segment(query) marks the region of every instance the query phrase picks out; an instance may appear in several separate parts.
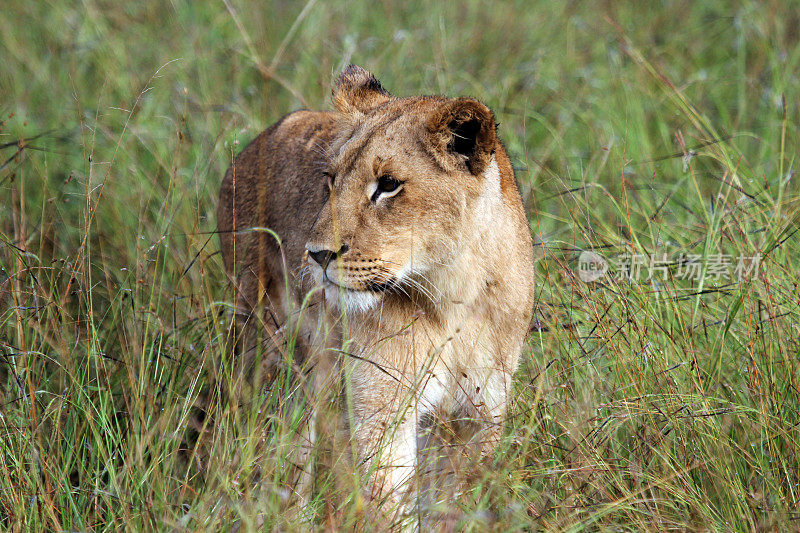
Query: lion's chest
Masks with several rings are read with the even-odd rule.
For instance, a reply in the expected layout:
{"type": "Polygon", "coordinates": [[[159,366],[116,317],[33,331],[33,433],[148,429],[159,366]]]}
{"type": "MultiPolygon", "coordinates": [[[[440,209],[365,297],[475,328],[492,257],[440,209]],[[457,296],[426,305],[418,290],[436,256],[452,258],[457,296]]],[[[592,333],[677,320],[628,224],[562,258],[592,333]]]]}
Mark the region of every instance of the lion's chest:
{"type": "Polygon", "coordinates": [[[345,366],[357,371],[350,374],[365,382],[355,384],[358,388],[369,389],[369,376],[377,373],[389,377],[401,388],[411,392],[425,410],[452,403],[463,380],[470,379],[495,367],[502,356],[502,347],[497,345],[490,321],[463,316],[461,320],[434,324],[419,319],[402,327],[389,329],[381,328],[378,332],[358,331],[351,337],[347,352],[356,356],[344,358],[345,366]]]}

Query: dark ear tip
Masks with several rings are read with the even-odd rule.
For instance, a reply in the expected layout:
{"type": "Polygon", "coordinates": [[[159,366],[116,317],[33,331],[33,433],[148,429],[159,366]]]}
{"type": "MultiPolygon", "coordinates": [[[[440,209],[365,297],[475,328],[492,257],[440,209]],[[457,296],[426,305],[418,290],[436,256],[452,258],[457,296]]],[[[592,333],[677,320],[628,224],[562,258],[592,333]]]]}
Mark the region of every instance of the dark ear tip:
{"type": "Polygon", "coordinates": [[[371,77],[371,74],[363,68],[354,64],[350,64],[338,75],[336,84],[339,85],[345,82],[352,82],[356,80],[363,79],[371,77]]]}
{"type": "Polygon", "coordinates": [[[361,87],[366,89],[380,92],[388,94],[373,74],[365,69],[357,65],[350,64],[337,76],[336,86],[340,88],[346,87],[353,89],[361,87]]]}
{"type": "Polygon", "coordinates": [[[368,72],[364,68],[358,65],[350,63],[344,70],[343,73],[356,72],[368,72]]]}
{"type": "Polygon", "coordinates": [[[372,73],[357,65],[349,64],[338,76],[332,91],[336,107],[341,111],[347,112],[354,109],[364,112],[391,98],[391,94],[383,88],[381,84],[372,73]]]}

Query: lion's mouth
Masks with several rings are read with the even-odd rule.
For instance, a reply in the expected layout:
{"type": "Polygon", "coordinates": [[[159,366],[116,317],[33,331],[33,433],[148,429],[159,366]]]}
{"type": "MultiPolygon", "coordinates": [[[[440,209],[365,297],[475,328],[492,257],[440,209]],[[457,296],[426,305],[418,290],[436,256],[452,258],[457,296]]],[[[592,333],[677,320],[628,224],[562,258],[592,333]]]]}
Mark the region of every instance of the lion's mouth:
{"type": "Polygon", "coordinates": [[[332,280],[325,271],[323,274],[323,284],[343,290],[353,292],[362,292],[383,293],[396,287],[398,283],[397,279],[393,278],[385,281],[370,280],[363,283],[363,287],[354,287],[345,285],[332,280]]]}
{"type": "Polygon", "coordinates": [[[323,271],[323,277],[322,282],[323,286],[328,287],[340,289],[346,291],[352,291],[356,293],[357,289],[343,285],[334,281],[329,278],[326,271],[323,271]]]}
{"type": "Polygon", "coordinates": [[[378,281],[371,281],[366,284],[366,290],[373,292],[384,292],[394,288],[397,284],[396,277],[387,281],[380,282],[378,281]]]}

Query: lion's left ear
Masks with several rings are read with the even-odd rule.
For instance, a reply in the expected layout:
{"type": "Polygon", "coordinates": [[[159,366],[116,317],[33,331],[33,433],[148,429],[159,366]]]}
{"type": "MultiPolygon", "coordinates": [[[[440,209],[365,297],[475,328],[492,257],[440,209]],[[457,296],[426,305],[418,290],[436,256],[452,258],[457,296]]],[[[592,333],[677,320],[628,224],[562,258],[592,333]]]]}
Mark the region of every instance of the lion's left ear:
{"type": "Polygon", "coordinates": [[[338,77],[333,90],[333,102],[337,109],[343,113],[359,112],[365,113],[394,97],[383,88],[381,84],[372,74],[361,67],[354,65],[349,65],[338,77]]]}
{"type": "Polygon", "coordinates": [[[496,126],[493,114],[489,108],[477,100],[466,98],[456,98],[445,103],[429,117],[427,125],[435,144],[446,154],[464,162],[471,173],[475,175],[482,174],[491,161],[496,142],[496,126]]]}

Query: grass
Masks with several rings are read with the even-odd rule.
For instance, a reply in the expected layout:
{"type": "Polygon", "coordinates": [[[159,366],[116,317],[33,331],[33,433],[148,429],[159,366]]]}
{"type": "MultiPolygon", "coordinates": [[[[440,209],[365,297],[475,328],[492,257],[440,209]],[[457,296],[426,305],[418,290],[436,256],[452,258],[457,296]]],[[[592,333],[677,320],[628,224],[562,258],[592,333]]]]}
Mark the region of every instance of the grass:
{"type": "Polygon", "coordinates": [[[537,269],[537,311],[504,440],[494,459],[472,473],[470,489],[449,503],[464,530],[797,530],[800,526],[800,334],[797,158],[800,91],[800,11],[796,2],[703,2],[503,3],[428,4],[288,2],[7,2],[0,16],[0,522],[3,528],[37,530],[197,530],[350,527],[364,517],[356,496],[327,512],[318,496],[316,527],[287,510],[292,434],[299,416],[287,399],[290,379],[231,398],[215,384],[235,382],[226,336],[231,298],[219,256],[214,213],[219,182],[233,155],[273,120],[298,107],[326,108],[333,74],[351,61],[366,66],[395,94],[438,93],[477,96],[493,108],[515,166],[534,232],[544,241],[537,269]],[[633,280],[617,279],[615,260],[632,255],[668,258],[668,268],[633,280]],[[588,284],[575,275],[581,250],[594,250],[613,263],[609,276],[588,284]],[[720,256],[761,256],[757,276],[713,275],[720,256]],[[698,276],[681,277],[683,253],[697,256],[698,276]],[[198,424],[196,404],[207,405],[207,418],[198,424]]]}

